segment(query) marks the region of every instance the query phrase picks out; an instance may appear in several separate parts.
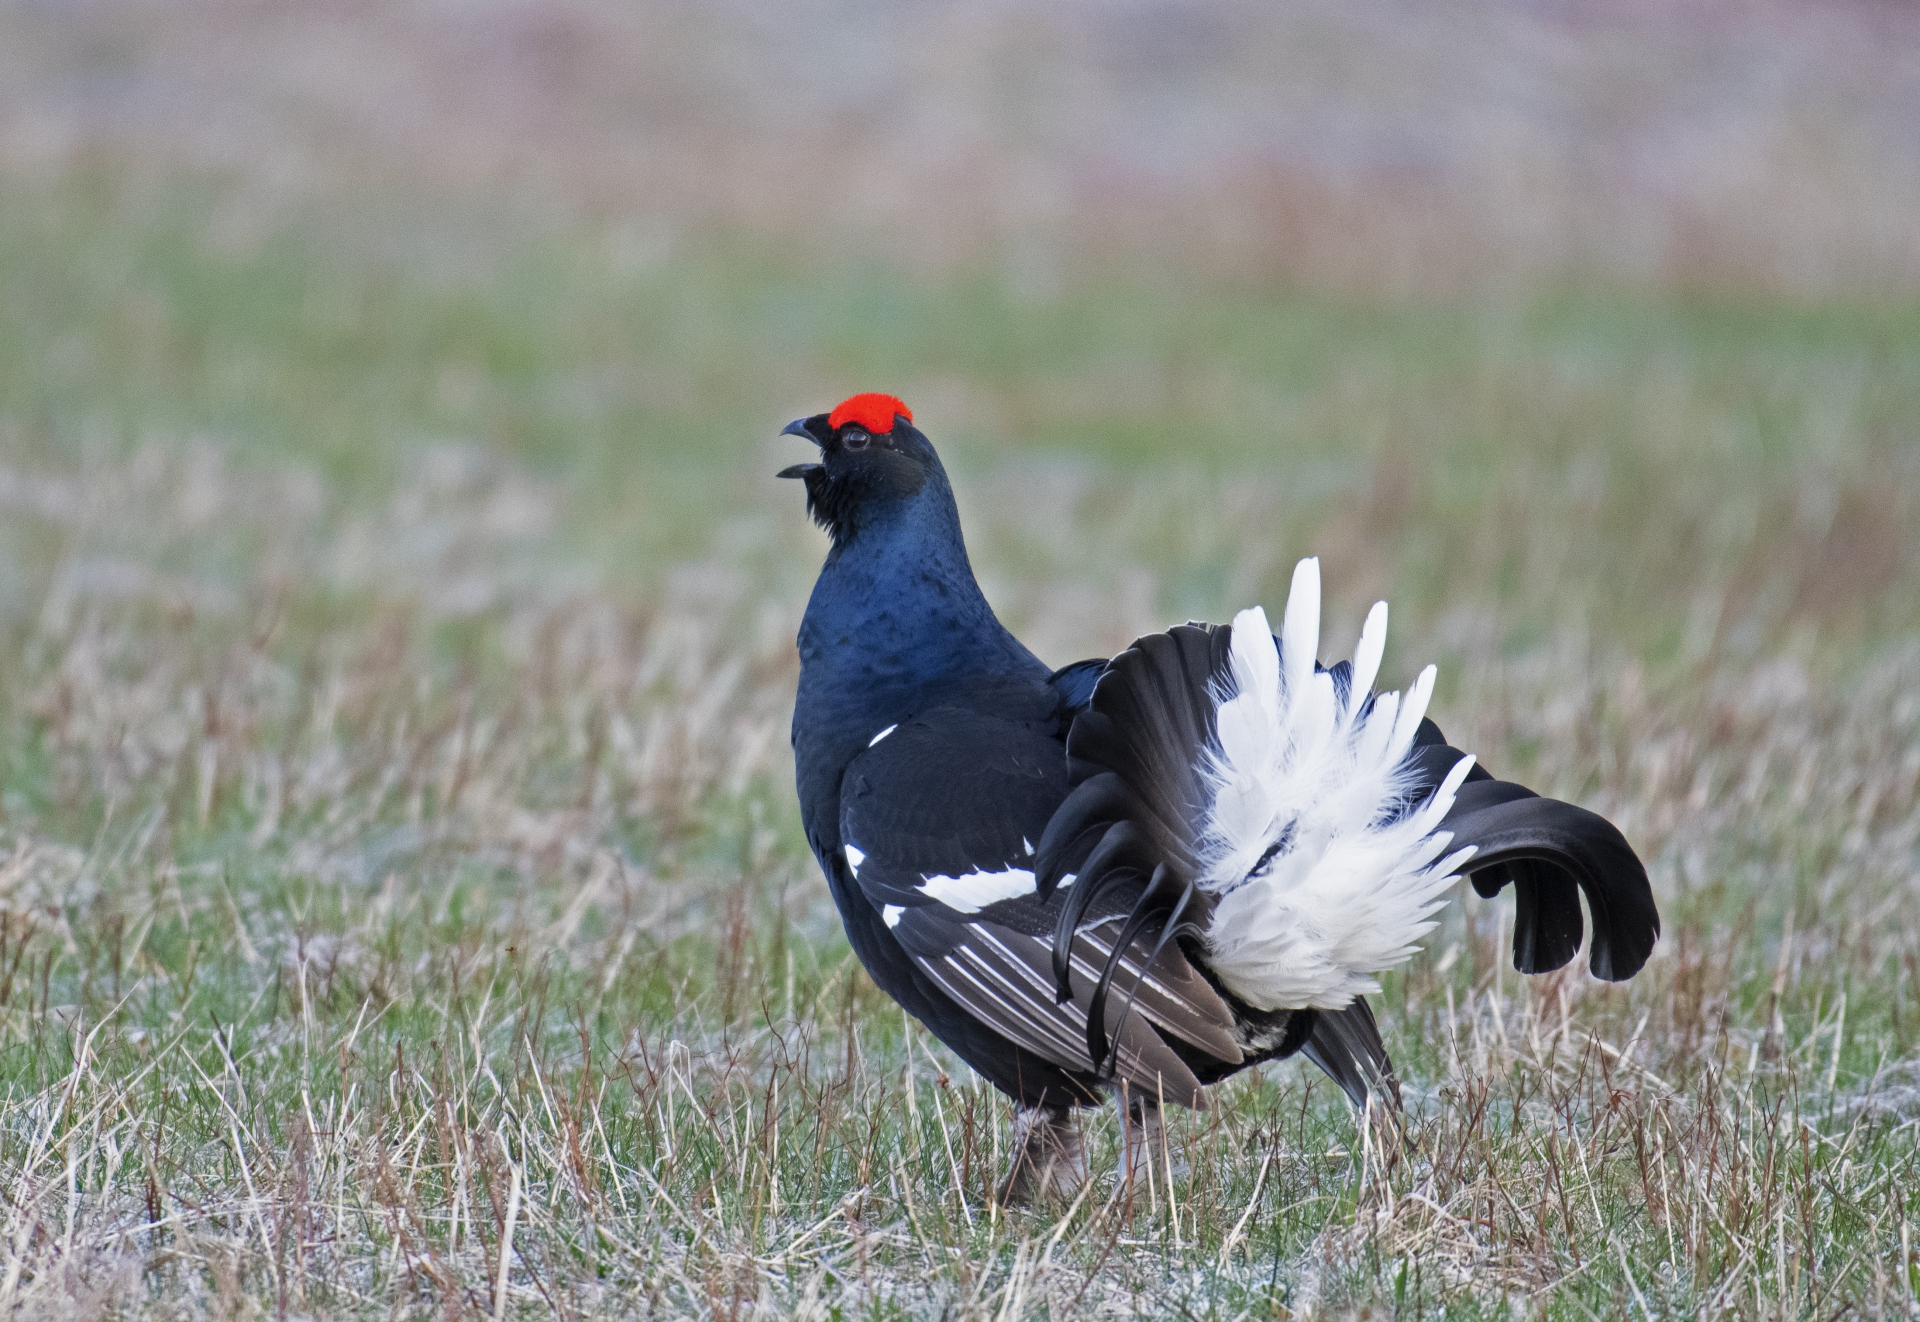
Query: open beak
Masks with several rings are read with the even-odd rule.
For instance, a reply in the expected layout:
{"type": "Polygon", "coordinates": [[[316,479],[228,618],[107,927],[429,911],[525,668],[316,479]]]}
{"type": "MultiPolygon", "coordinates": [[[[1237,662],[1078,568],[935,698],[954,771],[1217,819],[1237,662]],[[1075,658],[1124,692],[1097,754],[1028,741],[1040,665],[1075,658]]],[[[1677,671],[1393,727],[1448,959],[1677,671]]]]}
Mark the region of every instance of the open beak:
{"type": "MultiPolygon", "coordinates": [[[[814,442],[817,446],[822,444],[820,439],[808,425],[814,418],[801,418],[787,425],[779,434],[783,436],[791,435],[804,437],[814,442]]],[[[790,466],[782,470],[776,475],[780,478],[792,478],[805,479],[809,474],[822,470],[822,465],[815,463],[804,463],[790,466]]]]}

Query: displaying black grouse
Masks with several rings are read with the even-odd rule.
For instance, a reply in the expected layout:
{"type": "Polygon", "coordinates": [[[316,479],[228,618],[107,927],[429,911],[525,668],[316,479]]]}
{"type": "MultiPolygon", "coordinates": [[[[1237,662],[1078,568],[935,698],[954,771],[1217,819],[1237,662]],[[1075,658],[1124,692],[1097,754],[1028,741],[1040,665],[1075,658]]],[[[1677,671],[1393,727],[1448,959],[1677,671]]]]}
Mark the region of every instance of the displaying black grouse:
{"type": "Polygon", "coordinates": [[[1016,1154],[1007,1194],[1070,1191],[1085,1177],[1072,1110],[1124,1092],[1135,1145],[1163,1102],[1204,1107],[1203,1087],[1251,1065],[1303,1051],[1363,1107],[1372,1091],[1392,1087],[1391,1065],[1364,997],[1377,974],[1406,961],[1460,874],[1485,897],[1515,887],[1514,966],[1530,974],[1563,967],[1582,945],[1581,891],[1594,921],[1589,966],[1600,979],[1625,980],[1645,964],[1660,928],[1645,870],[1618,830],[1597,815],[1490,777],[1424,717],[1434,673],[1430,666],[1405,695],[1373,692],[1385,638],[1386,604],[1373,607],[1351,662],[1318,665],[1319,565],[1300,562],[1277,640],[1257,607],[1225,626],[1188,625],[1142,638],[1115,658],[1050,669],[1001,626],[973,579],[948,476],[901,400],[866,393],[784,429],[820,446],[820,462],[789,467],[832,543],[800,628],[801,673],[792,734],[804,825],[856,952],[876,982],[1016,1105],[1016,1154]]]}

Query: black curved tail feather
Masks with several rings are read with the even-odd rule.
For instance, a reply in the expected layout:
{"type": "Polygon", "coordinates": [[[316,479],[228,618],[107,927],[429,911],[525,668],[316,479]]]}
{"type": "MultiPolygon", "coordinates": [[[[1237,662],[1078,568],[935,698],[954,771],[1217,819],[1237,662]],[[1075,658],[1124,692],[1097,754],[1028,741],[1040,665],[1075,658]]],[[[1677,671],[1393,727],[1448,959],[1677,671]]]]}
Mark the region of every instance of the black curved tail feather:
{"type": "Polygon", "coordinates": [[[1364,997],[1356,997],[1350,1005],[1338,1011],[1317,1011],[1312,1030],[1301,1052],[1339,1085],[1356,1108],[1365,1110],[1370,1096],[1377,1093],[1399,1106],[1399,1085],[1373,1015],[1364,997]]]}
{"type": "MultiPolygon", "coordinates": [[[[1646,870],[1620,831],[1603,817],[1569,803],[1544,798],[1518,784],[1496,780],[1477,766],[1460,789],[1442,827],[1453,833],[1452,847],[1474,846],[1478,851],[1466,868],[1476,892],[1489,899],[1510,883],[1515,891],[1514,967],[1525,974],[1544,973],[1565,966],[1577,953],[1585,931],[1578,897],[1584,892],[1594,925],[1588,964],[1594,976],[1611,982],[1629,979],[1645,965],[1662,929],[1646,870]]],[[[1437,727],[1424,722],[1415,752],[1424,780],[1436,785],[1464,754],[1446,744],[1437,727]]]]}
{"type": "Polygon", "coordinates": [[[1057,921],[1053,962],[1057,995],[1069,995],[1069,950],[1088,914],[1125,904],[1127,916],[1120,941],[1094,989],[1087,1027],[1089,1053],[1104,1071],[1111,1033],[1117,1033],[1132,1005],[1131,996],[1110,1025],[1107,1007],[1120,951],[1138,941],[1152,940],[1152,959],[1179,931],[1203,929],[1211,901],[1193,882],[1198,869],[1194,809],[1205,800],[1202,753],[1213,737],[1212,677],[1226,661],[1230,630],[1191,625],[1144,637],[1110,661],[1069,730],[1068,751],[1073,790],[1053,815],[1035,853],[1037,893],[1044,899],[1073,875],[1057,921]]]}

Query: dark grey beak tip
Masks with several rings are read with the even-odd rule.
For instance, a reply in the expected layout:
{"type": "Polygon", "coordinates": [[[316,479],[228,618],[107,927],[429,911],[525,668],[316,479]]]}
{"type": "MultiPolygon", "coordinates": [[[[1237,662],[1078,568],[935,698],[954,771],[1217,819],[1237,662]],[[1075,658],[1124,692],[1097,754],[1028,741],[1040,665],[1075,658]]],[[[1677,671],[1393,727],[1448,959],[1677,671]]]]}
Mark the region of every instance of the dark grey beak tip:
{"type": "Polygon", "coordinates": [[[807,426],[809,419],[802,418],[789,423],[779,434],[783,436],[794,435],[817,441],[807,426]]]}
{"type": "Polygon", "coordinates": [[[812,473],[821,470],[822,465],[810,463],[789,466],[778,473],[776,477],[784,479],[804,479],[812,473]]]}

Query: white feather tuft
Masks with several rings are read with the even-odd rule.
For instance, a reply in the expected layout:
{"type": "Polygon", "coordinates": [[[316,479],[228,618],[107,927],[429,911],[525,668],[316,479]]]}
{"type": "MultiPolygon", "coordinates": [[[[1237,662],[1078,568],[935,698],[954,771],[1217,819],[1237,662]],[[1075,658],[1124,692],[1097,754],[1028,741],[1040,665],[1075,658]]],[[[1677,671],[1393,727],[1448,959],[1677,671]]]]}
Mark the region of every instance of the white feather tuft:
{"type": "Polygon", "coordinates": [[[1293,575],[1280,638],[1282,676],[1289,695],[1297,694],[1312,673],[1317,656],[1321,600],[1318,558],[1305,558],[1297,564],[1293,575]]]}
{"type": "MultiPolygon", "coordinates": [[[[1350,695],[1370,693],[1377,678],[1383,656],[1389,613],[1387,602],[1381,600],[1372,607],[1364,624],[1355,653],[1350,695]]],[[[1361,704],[1349,703],[1356,716],[1361,709],[1361,704]]]]}
{"type": "Polygon", "coordinates": [[[958,876],[924,875],[919,887],[923,894],[961,913],[971,914],[1000,901],[1034,893],[1036,887],[1033,873],[1028,869],[1009,868],[994,872],[977,870],[958,876]]]}
{"type": "Polygon", "coordinates": [[[1435,668],[1426,668],[1406,695],[1371,695],[1384,650],[1388,608],[1381,602],[1370,611],[1356,651],[1353,681],[1343,702],[1328,673],[1315,673],[1320,607],[1319,563],[1309,558],[1296,566],[1277,650],[1262,609],[1243,610],[1233,621],[1230,673],[1215,696],[1217,743],[1204,770],[1213,796],[1203,828],[1201,885],[1217,897],[1208,935],[1208,964],[1227,988],[1256,1008],[1343,1008],[1357,995],[1379,990],[1374,976],[1409,959],[1473,850],[1446,851],[1452,834],[1438,829],[1473,762],[1463,758],[1430,796],[1413,804],[1407,759],[1433,691],[1435,668]]]}

